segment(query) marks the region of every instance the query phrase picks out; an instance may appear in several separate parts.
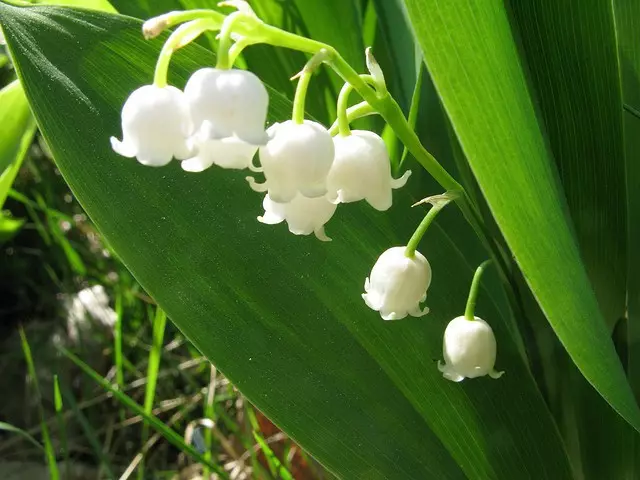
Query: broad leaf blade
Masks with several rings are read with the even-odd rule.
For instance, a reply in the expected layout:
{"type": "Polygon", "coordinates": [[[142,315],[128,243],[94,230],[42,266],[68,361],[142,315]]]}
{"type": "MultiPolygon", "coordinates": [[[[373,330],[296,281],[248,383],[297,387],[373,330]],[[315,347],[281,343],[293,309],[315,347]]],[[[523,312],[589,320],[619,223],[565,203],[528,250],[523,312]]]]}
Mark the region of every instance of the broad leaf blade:
{"type": "Polygon", "coordinates": [[[561,341],[582,373],[617,412],[640,431],[640,410],[634,399],[615,351],[581,259],[566,211],[566,202],[558,186],[554,165],[534,109],[505,9],[501,2],[477,2],[469,0],[447,4],[434,1],[405,0],[431,75],[466,155],[500,228],[538,301],[561,341]]]}
{"type": "Polygon", "coordinates": [[[622,102],[612,6],[610,2],[592,2],[587,9],[583,0],[558,1],[552,0],[517,0],[510,3],[528,67],[529,76],[544,122],[544,126],[563,187],[583,260],[605,319],[611,330],[625,310],[626,261],[626,208],[622,102]]]}
{"type": "MultiPolygon", "coordinates": [[[[382,215],[361,204],[345,206],[327,226],[335,241],[326,246],[312,238],[294,237],[282,228],[260,225],[252,218],[261,213],[261,198],[248,191],[242,173],[213,169],[198,175],[183,173],[176,164],[160,169],[145,168],[110,151],[107,137],[119,133],[119,110],[128,93],[150,79],[161,41],[145,42],[139,36],[140,23],[122,17],[51,8],[18,9],[0,5],[0,18],[10,18],[6,34],[29,98],[58,165],[75,194],[115,250],[173,321],[263,412],[326,465],[344,478],[524,478],[535,472],[538,478],[561,479],[571,475],[559,436],[506,325],[508,313],[502,297],[492,294],[496,287],[486,288],[478,307],[493,324],[500,345],[499,366],[509,371],[501,381],[482,379],[460,385],[443,380],[434,363],[441,355],[441,335],[447,322],[462,311],[473,269],[487,255],[454,208],[442,214],[423,246],[437,275],[428,300],[433,313],[427,318],[387,323],[365,307],[360,297],[363,282],[377,256],[391,245],[404,244],[424,212],[407,210],[416,199],[437,191],[432,180],[415,172],[410,188],[397,192],[394,209],[382,215]],[[72,83],[50,82],[55,96],[38,88],[53,68],[72,83]],[[58,121],[63,110],[65,118],[82,119],[72,126],[58,121]],[[43,56],[51,63],[43,73],[43,56]]],[[[181,87],[191,72],[210,59],[211,53],[192,45],[180,53],[172,64],[172,82],[181,87]]],[[[290,104],[272,91],[271,121],[290,116],[290,104]]],[[[498,285],[490,275],[488,285],[498,285]]]]}

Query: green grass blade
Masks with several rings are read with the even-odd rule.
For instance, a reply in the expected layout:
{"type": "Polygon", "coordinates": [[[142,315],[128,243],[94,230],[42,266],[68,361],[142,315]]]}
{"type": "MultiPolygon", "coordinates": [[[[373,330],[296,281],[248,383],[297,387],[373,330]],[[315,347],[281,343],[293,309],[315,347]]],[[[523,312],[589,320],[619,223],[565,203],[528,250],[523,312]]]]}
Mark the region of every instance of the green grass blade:
{"type": "Polygon", "coordinates": [[[260,447],[266,458],[271,470],[272,475],[276,478],[284,480],[293,480],[293,476],[286,468],[274,453],[265,440],[257,431],[253,431],[254,438],[260,447]]]}
{"type": "Polygon", "coordinates": [[[0,430],[8,432],[17,434],[23,437],[27,440],[33,445],[44,452],[44,448],[36,439],[27,432],[19,428],[5,422],[0,422],[0,430]]]}
{"type": "Polygon", "coordinates": [[[155,416],[147,414],[143,406],[138,404],[128,396],[117,389],[75,355],[61,347],[60,351],[101,387],[108,391],[120,402],[136,414],[142,416],[147,423],[156,431],[160,433],[167,441],[185,453],[191,456],[198,462],[205,464],[212,470],[219,474],[223,478],[228,478],[228,475],[216,464],[208,461],[193,447],[185,443],[183,437],[170,428],[155,416]]]}
{"type": "Polygon", "coordinates": [[[44,446],[45,454],[51,480],[59,480],[59,472],[56,460],[55,451],[52,444],[49,430],[45,421],[45,415],[44,408],[42,404],[42,397],[30,347],[24,330],[20,327],[20,331],[21,344],[29,375],[33,383],[33,387],[37,401],[40,419],[41,431],[44,446]]]}
{"type": "Polygon", "coordinates": [[[64,452],[65,478],[71,478],[70,471],[71,465],[68,446],[68,441],[66,423],[64,417],[63,404],[63,400],[60,388],[58,375],[54,375],[53,379],[54,381],[54,404],[56,415],[57,424],[62,450],[64,452]]]}
{"type": "MultiPolygon", "coordinates": [[[[158,375],[162,354],[164,335],[167,317],[165,313],[158,307],[153,319],[152,336],[152,343],[148,358],[148,363],[146,375],[147,381],[145,388],[144,404],[143,406],[145,413],[149,416],[152,414],[158,375]]],[[[149,424],[145,421],[142,428],[142,448],[147,441],[149,424]]],[[[144,472],[144,459],[141,459],[138,469],[138,478],[143,478],[144,472]]]]}
{"type": "Polygon", "coordinates": [[[114,363],[116,370],[116,383],[118,387],[122,389],[124,386],[124,369],[123,365],[122,334],[123,312],[124,314],[123,303],[123,293],[118,292],[115,303],[116,321],[114,327],[114,331],[113,335],[114,339],[114,363]]]}
{"type": "Polygon", "coordinates": [[[505,7],[499,2],[477,2],[469,0],[448,4],[429,1],[406,0],[414,27],[420,40],[428,68],[469,162],[502,232],[540,305],[559,338],[582,373],[619,414],[640,431],[640,410],[634,399],[615,351],[579,253],[562,192],[559,188],[555,170],[533,103],[518,53],[505,7]]]}
{"type": "MultiPolygon", "coordinates": [[[[210,365],[210,378],[207,390],[207,394],[205,397],[204,409],[203,413],[205,418],[215,422],[216,418],[215,409],[215,392],[217,384],[217,371],[214,365],[210,365]]],[[[204,456],[210,462],[212,458],[213,436],[211,429],[207,428],[204,432],[204,438],[206,449],[204,456]]],[[[203,474],[204,478],[209,478],[210,472],[207,466],[203,464],[203,474]]]]}
{"type": "Polygon", "coordinates": [[[83,412],[79,408],[72,392],[63,386],[62,387],[63,397],[70,408],[74,413],[74,417],[80,425],[86,439],[89,445],[100,462],[100,470],[105,470],[107,478],[116,478],[115,473],[108,454],[103,449],[94,428],[83,412]]]}

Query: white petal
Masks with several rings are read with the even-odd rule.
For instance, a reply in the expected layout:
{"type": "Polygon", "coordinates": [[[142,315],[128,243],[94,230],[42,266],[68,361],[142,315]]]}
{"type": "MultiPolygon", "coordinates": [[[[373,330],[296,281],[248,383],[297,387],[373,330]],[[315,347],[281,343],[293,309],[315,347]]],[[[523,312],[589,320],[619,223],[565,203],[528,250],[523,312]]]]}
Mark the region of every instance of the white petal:
{"type": "Polygon", "coordinates": [[[465,377],[459,374],[452,370],[449,366],[438,361],[438,370],[443,373],[443,377],[448,380],[458,383],[465,379],[465,377]]]}
{"type": "Polygon", "coordinates": [[[334,149],[333,142],[326,128],[316,122],[306,121],[302,124],[297,124],[291,121],[287,121],[271,127],[268,131],[270,138],[269,142],[259,151],[261,165],[264,170],[265,177],[269,183],[269,194],[274,201],[285,202],[290,202],[297,192],[309,198],[323,197],[327,193],[326,184],[326,179],[334,159],[334,149]]]}
{"type": "Polygon", "coordinates": [[[131,158],[135,156],[137,151],[134,145],[127,143],[123,142],[112,136],[110,139],[111,145],[113,150],[117,153],[124,157],[131,158]]]}
{"type": "Polygon", "coordinates": [[[218,140],[223,138],[234,137],[255,146],[264,145],[267,140],[264,127],[266,118],[269,100],[267,90],[257,76],[248,71],[235,69],[227,70],[220,70],[213,68],[204,68],[195,72],[188,81],[185,90],[185,96],[192,112],[196,129],[204,128],[205,140],[218,140]]]}
{"type": "Polygon", "coordinates": [[[367,292],[370,296],[375,295],[379,303],[374,310],[379,310],[383,318],[404,318],[409,313],[414,316],[423,316],[430,310],[427,308],[421,310],[418,305],[425,296],[431,280],[431,267],[426,259],[417,251],[412,259],[405,256],[406,247],[392,247],[383,253],[376,262],[370,274],[367,292]]]}
{"type": "Polygon", "coordinates": [[[429,307],[424,307],[422,310],[417,304],[415,307],[410,310],[408,312],[411,316],[416,317],[421,317],[427,315],[430,311],[429,307]]]}
{"type": "Polygon", "coordinates": [[[172,159],[171,153],[167,152],[162,152],[151,150],[142,150],[137,153],[136,157],[138,162],[146,166],[160,167],[168,164],[172,159]]]}
{"type": "Polygon", "coordinates": [[[261,184],[256,181],[253,177],[248,176],[244,178],[248,182],[251,189],[257,192],[266,192],[268,189],[267,182],[265,182],[261,184]]]}
{"type": "Polygon", "coordinates": [[[332,241],[332,239],[326,235],[325,231],[324,226],[321,226],[314,231],[316,237],[320,240],[326,242],[332,241]]]}
{"type": "Polygon", "coordinates": [[[206,159],[201,156],[197,156],[192,158],[185,160],[181,162],[181,166],[184,171],[197,173],[205,170],[213,165],[213,161],[206,159]]]}
{"type": "Polygon", "coordinates": [[[407,182],[412,172],[408,169],[400,178],[396,179],[391,178],[391,188],[394,189],[398,189],[404,186],[407,182]]]}
{"type": "Polygon", "coordinates": [[[273,225],[278,224],[284,221],[284,218],[281,217],[277,215],[272,212],[265,212],[265,214],[257,217],[258,221],[264,224],[273,225]]]}

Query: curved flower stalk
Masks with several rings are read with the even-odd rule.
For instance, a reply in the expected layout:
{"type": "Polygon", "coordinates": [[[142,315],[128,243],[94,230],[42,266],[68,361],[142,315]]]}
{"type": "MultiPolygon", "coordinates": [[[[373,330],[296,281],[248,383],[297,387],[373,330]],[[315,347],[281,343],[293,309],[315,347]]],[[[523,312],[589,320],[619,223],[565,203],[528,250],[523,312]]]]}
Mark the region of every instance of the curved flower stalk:
{"type": "Polygon", "coordinates": [[[190,140],[197,149],[197,155],[182,162],[182,169],[192,172],[200,172],[214,164],[224,168],[241,169],[251,167],[253,158],[259,146],[265,145],[267,140],[265,125],[269,100],[267,90],[257,76],[250,72],[232,69],[203,68],[193,73],[185,88],[185,95],[194,125],[194,133],[190,140]]]}
{"type": "Polygon", "coordinates": [[[349,203],[365,199],[374,208],[383,212],[392,206],[392,190],[403,187],[411,174],[410,170],[406,171],[400,178],[394,179],[391,174],[389,154],[382,138],[373,132],[365,131],[353,131],[346,135],[338,135],[334,137],[335,158],[327,179],[327,185],[329,198],[338,203],[349,203]]]}
{"type": "MultiPolygon", "coordinates": [[[[392,191],[405,185],[412,172],[408,171],[399,179],[394,179],[391,174],[390,158],[385,143],[377,134],[367,131],[351,131],[349,124],[348,98],[354,87],[347,82],[340,91],[337,108],[337,124],[339,132],[334,138],[336,155],[327,182],[330,199],[338,203],[349,203],[365,199],[374,208],[381,211],[389,209],[392,204],[392,191]]],[[[387,95],[385,80],[381,70],[368,48],[366,54],[367,64],[372,75],[360,75],[361,79],[373,85],[378,94],[387,95]]]]}
{"type": "Polygon", "coordinates": [[[470,290],[464,316],[455,317],[448,325],[444,333],[443,346],[443,355],[445,363],[438,362],[438,368],[446,379],[456,382],[460,382],[466,378],[474,378],[487,375],[495,379],[500,378],[505,372],[498,372],[494,369],[497,348],[496,341],[493,331],[489,324],[480,318],[474,315],[475,306],[482,274],[492,260],[487,260],[476,269],[470,290]]]}
{"type": "Polygon", "coordinates": [[[110,138],[113,150],[125,157],[131,158],[136,157],[141,164],[151,166],[163,166],[169,163],[173,158],[182,159],[189,157],[193,151],[188,139],[192,131],[192,125],[188,105],[185,100],[183,92],[172,86],[159,87],[155,85],[146,85],[135,90],[129,97],[125,103],[122,112],[122,125],[123,137],[122,142],[114,137],[110,138]]]}
{"type": "Polygon", "coordinates": [[[306,94],[313,71],[326,59],[327,52],[322,50],[309,60],[302,71],[293,78],[299,78],[293,103],[292,120],[274,124],[267,131],[270,141],[258,151],[266,182],[259,184],[251,177],[247,177],[250,186],[254,191],[267,192],[271,201],[279,203],[290,203],[298,194],[310,198],[323,197],[327,192],[327,177],[334,160],[335,150],[331,136],[326,128],[317,122],[304,119],[306,94]]]}
{"type": "MultiPolygon", "coordinates": [[[[141,164],[152,166],[163,166],[170,162],[174,157],[180,160],[193,156],[195,151],[189,138],[194,130],[191,115],[184,93],[180,90],[167,84],[167,72],[172,53],[195,39],[203,30],[219,28],[220,24],[215,18],[200,18],[181,25],[169,38],[164,45],[157,63],[152,85],[146,85],[134,91],[125,102],[121,115],[123,135],[122,141],[111,136],[112,149],[121,155],[129,158],[136,157],[141,164]]],[[[146,22],[147,30],[143,29],[146,35],[156,34],[169,24],[164,15],[162,20],[146,22]]]]}
{"type": "Polygon", "coordinates": [[[317,238],[322,241],[332,241],[325,233],[324,226],[331,218],[336,210],[337,206],[323,197],[309,198],[299,194],[295,196],[291,202],[287,203],[278,203],[273,201],[267,193],[263,201],[264,215],[257,218],[262,223],[272,225],[286,221],[290,232],[296,235],[307,235],[314,233],[317,238]]]}
{"type": "Polygon", "coordinates": [[[365,292],[362,297],[367,305],[372,309],[379,312],[383,320],[396,320],[404,318],[408,315],[419,317],[426,315],[429,311],[428,307],[421,308],[419,304],[426,300],[427,291],[430,285],[432,276],[430,264],[421,253],[416,251],[412,258],[405,255],[406,247],[392,247],[384,252],[378,259],[364,285],[365,292]]]}
{"type": "Polygon", "coordinates": [[[365,281],[365,292],[362,296],[366,304],[373,310],[378,311],[384,320],[402,319],[409,315],[416,317],[424,316],[429,312],[429,308],[420,306],[426,299],[427,291],[430,285],[432,276],[430,264],[424,256],[416,250],[418,244],[437,215],[449,202],[457,197],[457,192],[446,192],[445,194],[429,197],[417,203],[427,202],[433,205],[410,239],[406,247],[394,247],[387,250],[379,257],[374,266],[369,277],[365,281]]]}
{"type": "Polygon", "coordinates": [[[283,123],[273,125],[266,131],[270,138],[269,142],[259,150],[259,156],[266,180],[263,184],[259,184],[251,177],[247,178],[252,189],[259,192],[267,191],[271,200],[280,203],[286,203],[292,201],[297,194],[312,198],[323,197],[327,192],[326,179],[334,159],[334,144],[326,128],[318,123],[307,120],[300,124],[290,120],[283,123]]]}
{"type": "Polygon", "coordinates": [[[458,316],[448,324],[444,334],[443,347],[444,364],[438,361],[438,370],[443,373],[444,378],[458,383],[466,378],[474,378],[487,375],[495,379],[500,378],[505,372],[497,372],[494,368],[496,357],[497,347],[495,337],[492,329],[487,322],[480,318],[475,316],[470,320],[464,316],[458,316]]]}

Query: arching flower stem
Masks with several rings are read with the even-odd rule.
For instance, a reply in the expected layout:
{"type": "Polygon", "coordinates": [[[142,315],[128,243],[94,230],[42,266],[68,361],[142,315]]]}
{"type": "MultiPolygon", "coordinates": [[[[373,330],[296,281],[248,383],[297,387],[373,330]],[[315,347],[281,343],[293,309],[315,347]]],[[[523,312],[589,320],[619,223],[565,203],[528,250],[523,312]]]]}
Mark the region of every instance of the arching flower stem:
{"type": "Polygon", "coordinates": [[[440,204],[434,205],[428,212],[410,239],[405,250],[405,256],[412,259],[415,255],[415,252],[419,243],[431,224],[433,222],[440,211],[448,202],[440,204]]]}
{"type": "Polygon", "coordinates": [[[305,68],[298,78],[299,78],[294,97],[292,113],[292,120],[297,124],[301,124],[304,122],[305,112],[306,95],[312,74],[312,71],[308,70],[305,68]]]}
{"type": "Polygon", "coordinates": [[[475,272],[472,282],[465,310],[464,317],[468,320],[473,321],[475,317],[475,307],[481,281],[481,277],[485,270],[492,262],[492,260],[486,260],[478,266],[475,272]]]}
{"type": "Polygon", "coordinates": [[[195,20],[202,20],[206,19],[218,26],[211,30],[218,30],[222,25],[226,17],[222,14],[216,11],[204,9],[194,9],[196,10],[178,11],[173,11],[150,19],[144,22],[142,28],[145,39],[154,39],[167,29],[183,23],[195,20]]]}
{"type": "MultiPolygon", "coordinates": [[[[347,121],[349,124],[355,120],[363,117],[378,113],[366,102],[364,101],[350,107],[346,111],[347,121]]],[[[339,133],[339,123],[337,118],[336,120],[331,126],[329,130],[330,133],[333,137],[339,133]]]]}
{"type": "MultiPolygon", "coordinates": [[[[226,70],[232,68],[233,64],[232,58],[230,52],[233,42],[231,35],[234,30],[234,26],[249,16],[245,13],[241,12],[235,12],[225,18],[220,31],[216,67],[217,69],[226,70]]],[[[233,59],[237,58],[237,54],[234,54],[233,59]]]]}
{"type": "Polygon", "coordinates": [[[321,49],[307,62],[302,71],[293,77],[292,80],[298,78],[298,83],[295,94],[293,104],[292,119],[294,123],[299,124],[304,123],[306,96],[311,77],[317,68],[325,62],[328,55],[328,51],[324,49],[321,49]]]}
{"type": "MultiPolygon", "coordinates": [[[[337,104],[337,113],[338,131],[341,136],[348,136],[350,133],[350,128],[349,126],[350,122],[348,114],[348,104],[349,96],[354,88],[350,83],[346,82],[339,93],[337,104]]],[[[370,84],[375,87],[376,82],[371,75],[360,75],[361,78],[370,84]]]]}
{"type": "Polygon", "coordinates": [[[162,88],[167,86],[167,76],[169,64],[172,56],[175,51],[187,45],[205,31],[210,30],[216,30],[220,27],[219,23],[213,19],[205,18],[186,23],[182,25],[172,33],[163,46],[156,65],[153,84],[157,87],[162,88]]]}

